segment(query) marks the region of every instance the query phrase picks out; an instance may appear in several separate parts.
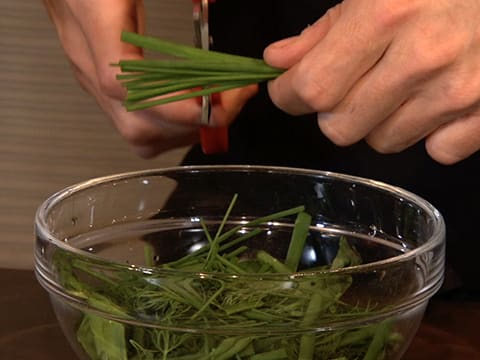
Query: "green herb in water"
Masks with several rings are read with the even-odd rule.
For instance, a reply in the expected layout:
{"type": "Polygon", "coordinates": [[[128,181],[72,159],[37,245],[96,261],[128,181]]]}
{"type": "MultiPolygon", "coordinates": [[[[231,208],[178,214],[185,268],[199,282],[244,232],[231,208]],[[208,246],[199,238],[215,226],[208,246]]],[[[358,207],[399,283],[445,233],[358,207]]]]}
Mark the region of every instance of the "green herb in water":
{"type": "Polygon", "coordinates": [[[199,96],[208,95],[273,79],[280,75],[284,71],[265,64],[264,60],[201,49],[171,42],[152,37],[124,31],[122,35],[122,41],[169,57],[168,59],[148,60],[122,60],[116,65],[120,66],[122,72],[117,77],[127,89],[127,97],[125,102],[126,110],[131,111],[138,110],[199,96]],[[188,92],[177,93],[184,90],[188,92]]]}
{"type": "MultiPolygon", "coordinates": [[[[89,259],[59,251],[55,256],[56,266],[63,285],[71,294],[86,300],[93,308],[127,320],[138,319],[156,323],[158,327],[139,326],[104,318],[95,313],[85,313],[77,329],[77,339],[91,360],[154,360],[159,359],[192,360],[228,360],[232,359],[259,360],[293,359],[310,360],[316,359],[337,360],[381,360],[398,339],[398,335],[392,329],[390,320],[356,329],[315,332],[310,330],[323,321],[340,317],[347,319],[368,314],[372,310],[346,304],[340,300],[352,284],[352,278],[347,275],[310,277],[292,274],[298,271],[306,241],[310,230],[311,217],[301,206],[258,218],[238,226],[229,226],[229,217],[237,199],[235,195],[220,225],[213,236],[203,221],[202,225],[207,244],[198,250],[177,260],[155,267],[168,272],[144,271],[137,267],[128,270],[97,263],[89,259]],[[249,247],[249,240],[261,236],[269,229],[267,223],[293,216],[297,217],[285,259],[281,259],[268,252],[249,247]],[[233,277],[214,275],[218,273],[237,275],[233,277]],[[196,333],[181,329],[196,328],[196,333]],[[263,273],[265,279],[258,281],[263,273]],[[272,279],[271,273],[279,276],[272,279]],[[185,272],[194,272],[187,276],[185,272]]],[[[345,238],[340,238],[337,256],[328,268],[334,269],[361,264],[361,259],[345,238]]],[[[148,245],[145,250],[146,264],[153,265],[154,250],[148,245]]]]}

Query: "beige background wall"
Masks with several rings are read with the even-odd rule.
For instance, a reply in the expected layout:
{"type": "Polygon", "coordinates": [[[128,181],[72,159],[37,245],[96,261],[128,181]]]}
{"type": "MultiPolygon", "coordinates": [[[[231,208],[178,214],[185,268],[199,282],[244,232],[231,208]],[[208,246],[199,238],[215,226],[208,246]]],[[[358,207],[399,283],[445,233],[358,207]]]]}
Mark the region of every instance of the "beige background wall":
{"type": "MultiPolygon", "coordinates": [[[[74,79],[58,42],[56,35],[40,0],[0,0],[0,267],[15,268],[32,268],[33,228],[33,218],[36,207],[50,194],[68,185],[96,176],[139,169],[164,167],[178,164],[186,149],[175,150],[152,160],[142,160],[131,153],[126,144],[118,135],[109,121],[99,110],[93,100],[80,89],[74,79]]],[[[146,0],[148,33],[184,43],[192,43],[191,10],[191,0],[146,0]]]]}

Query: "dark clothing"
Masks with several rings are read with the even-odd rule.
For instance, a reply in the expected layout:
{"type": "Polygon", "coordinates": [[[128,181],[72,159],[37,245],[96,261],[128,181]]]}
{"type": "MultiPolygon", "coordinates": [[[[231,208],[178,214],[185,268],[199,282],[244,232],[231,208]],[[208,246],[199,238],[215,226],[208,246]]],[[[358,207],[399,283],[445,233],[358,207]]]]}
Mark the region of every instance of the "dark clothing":
{"type": "MultiPolygon", "coordinates": [[[[269,99],[265,87],[261,87],[260,93],[250,101],[230,129],[230,151],[226,154],[205,157],[198,146],[194,147],[184,160],[184,164],[251,164],[302,167],[346,173],[382,181],[405,188],[423,197],[439,209],[445,217],[447,225],[447,256],[449,264],[462,279],[462,289],[475,293],[480,292],[480,282],[475,273],[474,267],[480,256],[480,239],[474,224],[478,220],[480,201],[480,152],[453,166],[441,166],[426,155],[423,141],[399,154],[387,155],[378,154],[363,142],[345,148],[337,147],[324,137],[318,128],[315,115],[295,117],[285,114],[274,106],[269,99]]],[[[296,34],[322,16],[327,9],[335,5],[336,1],[316,0],[266,0],[247,2],[232,0],[219,0],[211,6],[210,22],[214,49],[261,58],[264,48],[272,42],[296,34]]]]}

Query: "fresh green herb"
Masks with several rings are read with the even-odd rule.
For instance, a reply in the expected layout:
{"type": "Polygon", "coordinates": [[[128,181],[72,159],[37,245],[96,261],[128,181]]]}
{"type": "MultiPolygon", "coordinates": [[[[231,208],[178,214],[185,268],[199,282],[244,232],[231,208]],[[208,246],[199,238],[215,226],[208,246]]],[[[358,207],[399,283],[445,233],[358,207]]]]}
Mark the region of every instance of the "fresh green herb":
{"type": "Polygon", "coordinates": [[[128,111],[139,110],[176,101],[215,93],[231,89],[274,79],[281,74],[283,70],[271,67],[262,60],[253,58],[200,49],[130,32],[124,31],[121,38],[124,42],[168,56],[168,59],[121,60],[116,65],[121,68],[122,73],[117,76],[127,90],[125,105],[128,111]]]}
{"type": "MultiPolygon", "coordinates": [[[[311,360],[315,359],[338,360],[382,360],[390,347],[400,340],[389,320],[359,328],[328,331],[315,331],[315,325],[341,316],[346,319],[369,314],[373,309],[349,305],[341,300],[352,284],[351,276],[339,273],[312,277],[301,273],[301,260],[311,226],[311,217],[301,206],[258,218],[241,225],[231,226],[228,222],[237,199],[235,195],[213,237],[206,223],[202,220],[206,243],[202,248],[177,260],[165,264],[155,265],[153,248],[148,244],[144,251],[145,262],[152,270],[135,267],[126,269],[108,265],[59,250],[54,258],[60,280],[69,293],[86,301],[92,308],[113,315],[108,319],[94,312],[86,312],[77,328],[77,340],[91,360],[152,360],[163,359],[186,360],[273,360],[292,359],[311,360]],[[296,216],[289,247],[283,259],[251,246],[249,241],[269,230],[269,222],[296,216]],[[140,326],[135,320],[144,320],[156,326],[140,326]],[[232,278],[215,274],[236,274],[232,278]],[[127,320],[118,322],[115,317],[127,320]],[[258,282],[263,273],[265,278],[258,282]]],[[[345,238],[341,236],[337,254],[329,268],[335,269],[361,264],[361,258],[345,238]]]]}

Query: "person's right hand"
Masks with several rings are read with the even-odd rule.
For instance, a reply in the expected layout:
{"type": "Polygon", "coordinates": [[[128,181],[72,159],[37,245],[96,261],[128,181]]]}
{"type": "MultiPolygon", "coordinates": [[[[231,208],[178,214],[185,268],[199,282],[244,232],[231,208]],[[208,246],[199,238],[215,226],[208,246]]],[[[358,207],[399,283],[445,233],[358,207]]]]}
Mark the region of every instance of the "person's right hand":
{"type": "Polygon", "coordinates": [[[476,0],[344,0],[299,35],[270,45],[263,54],[268,64],[289,70],[269,83],[269,93],[272,100],[279,108],[293,115],[317,112],[319,129],[335,144],[346,147],[364,139],[375,150],[381,153],[395,153],[403,151],[419,141],[424,141],[426,151],[434,161],[447,165],[454,164],[480,151],[480,25],[480,1],[476,0]]]}
{"type": "MultiPolygon", "coordinates": [[[[58,33],[59,38],[65,52],[72,65],[75,76],[83,88],[94,97],[101,108],[113,121],[120,134],[131,144],[136,153],[143,157],[151,157],[174,147],[188,145],[198,141],[198,129],[200,125],[200,106],[198,101],[191,99],[155,107],[149,110],[133,112],[127,112],[122,103],[126,93],[124,89],[116,79],[119,69],[110,65],[122,59],[142,59],[142,51],[136,47],[121,42],[120,36],[123,29],[143,34],[145,21],[143,2],[139,0],[43,0],[58,33]]],[[[250,86],[245,88],[232,90],[221,94],[219,102],[212,107],[211,122],[215,125],[226,125],[234,120],[247,100],[256,92],[256,86],[250,86]]]]}

